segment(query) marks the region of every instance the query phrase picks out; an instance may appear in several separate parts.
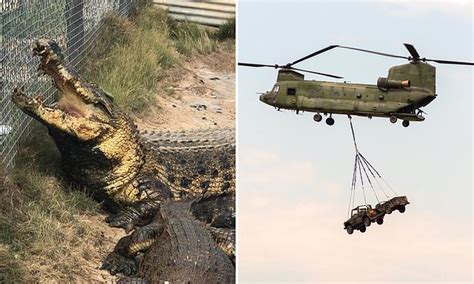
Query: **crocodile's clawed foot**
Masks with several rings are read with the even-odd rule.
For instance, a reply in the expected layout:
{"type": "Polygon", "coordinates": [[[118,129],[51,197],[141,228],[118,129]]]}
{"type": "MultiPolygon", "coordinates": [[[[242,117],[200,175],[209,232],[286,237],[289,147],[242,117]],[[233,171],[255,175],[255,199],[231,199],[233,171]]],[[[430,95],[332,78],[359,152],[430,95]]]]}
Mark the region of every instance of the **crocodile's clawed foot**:
{"type": "Polygon", "coordinates": [[[125,230],[127,234],[132,231],[135,227],[135,225],[128,211],[124,211],[113,215],[111,215],[104,220],[112,227],[122,228],[125,230]]]}
{"type": "Polygon", "coordinates": [[[157,201],[148,201],[146,202],[138,202],[124,211],[118,213],[107,217],[105,221],[111,226],[125,229],[127,233],[131,232],[136,226],[140,227],[149,224],[158,211],[160,207],[160,203],[157,201]]]}
{"type": "Polygon", "coordinates": [[[104,269],[110,272],[110,274],[114,275],[118,273],[121,273],[127,276],[133,275],[137,273],[137,266],[134,260],[130,259],[127,258],[115,252],[111,252],[107,257],[100,269],[104,269]]]}

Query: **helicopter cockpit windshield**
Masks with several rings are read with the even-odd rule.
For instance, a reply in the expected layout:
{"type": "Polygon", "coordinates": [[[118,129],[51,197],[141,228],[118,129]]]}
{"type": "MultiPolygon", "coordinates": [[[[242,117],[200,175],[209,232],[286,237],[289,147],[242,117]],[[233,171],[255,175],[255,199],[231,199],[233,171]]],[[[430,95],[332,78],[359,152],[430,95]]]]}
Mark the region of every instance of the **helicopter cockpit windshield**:
{"type": "Polygon", "coordinates": [[[271,93],[275,93],[274,94],[278,93],[279,89],[279,85],[277,84],[275,84],[271,91],[271,93]]]}
{"type": "Polygon", "coordinates": [[[277,96],[279,89],[279,85],[277,84],[276,83],[270,91],[268,91],[260,96],[260,101],[261,101],[268,104],[273,105],[277,96]]]}

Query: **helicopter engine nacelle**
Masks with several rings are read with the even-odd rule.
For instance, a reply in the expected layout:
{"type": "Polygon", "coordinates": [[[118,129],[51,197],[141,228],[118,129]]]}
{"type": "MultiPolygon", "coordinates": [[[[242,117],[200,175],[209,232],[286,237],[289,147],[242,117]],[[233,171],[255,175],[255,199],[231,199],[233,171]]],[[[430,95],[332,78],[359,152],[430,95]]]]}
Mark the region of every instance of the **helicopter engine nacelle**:
{"type": "Polygon", "coordinates": [[[377,84],[378,88],[385,89],[398,89],[410,87],[410,80],[391,80],[387,78],[380,77],[379,79],[378,77],[377,84]]]}

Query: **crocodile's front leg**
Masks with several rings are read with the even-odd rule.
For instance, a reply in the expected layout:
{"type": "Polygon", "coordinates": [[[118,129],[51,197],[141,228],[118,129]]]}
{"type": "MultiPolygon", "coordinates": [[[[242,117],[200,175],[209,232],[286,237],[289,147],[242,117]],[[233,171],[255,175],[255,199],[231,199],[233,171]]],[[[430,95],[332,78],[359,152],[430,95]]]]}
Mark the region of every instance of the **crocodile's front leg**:
{"type": "Polygon", "coordinates": [[[125,229],[126,233],[131,232],[134,228],[144,226],[150,223],[159,210],[160,206],[160,200],[148,200],[146,201],[140,201],[135,203],[131,206],[127,208],[123,211],[108,217],[105,220],[110,226],[125,229]]]}
{"type": "Polygon", "coordinates": [[[235,228],[235,195],[232,191],[219,194],[209,194],[202,197],[196,200],[191,203],[190,210],[193,215],[197,219],[204,223],[208,224],[213,227],[220,228],[235,228]]]}
{"type": "Polygon", "coordinates": [[[123,237],[117,244],[113,252],[108,255],[101,268],[109,271],[113,276],[117,273],[122,273],[127,276],[135,274],[137,271],[137,266],[135,258],[139,252],[145,252],[159,237],[163,230],[163,226],[157,223],[153,223],[136,229],[131,235],[123,237]]]}
{"type": "Polygon", "coordinates": [[[213,238],[217,244],[227,255],[231,260],[234,265],[235,265],[235,229],[210,227],[209,230],[213,238]]]}

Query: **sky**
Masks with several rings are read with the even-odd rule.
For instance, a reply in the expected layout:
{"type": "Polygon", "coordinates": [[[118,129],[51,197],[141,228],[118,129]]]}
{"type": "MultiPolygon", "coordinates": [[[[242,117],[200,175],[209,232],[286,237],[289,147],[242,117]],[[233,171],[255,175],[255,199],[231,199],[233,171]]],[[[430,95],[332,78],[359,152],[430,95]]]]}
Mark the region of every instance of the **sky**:
{"type": "MultiPolygon", "coordinates": [[[[238,275],[241,283],[280,282],[367,282],[378,283],[399,282],[413,283],[434,281],[472,283],[472,211],[472,156],[473,67],[434,64],[437,68],[437,98],[424,109],[427,113],[425,122],[412,122],[408,128],[402,127],[400,121],[393,125],[387,119],[354,117],[353,121],[360,151],[399,193],[407,196],[411,203],[404,214],[397,212],[387,215],[383,225],[372,224],[364,235],[358,231],[349,236],[342,228],[347,217],[354,153],[348,118],[340,115],[334,116],[336,122],[332,127],[312,121],[312,113],[297,114],[289,111],[280,112],[260,102],[256,93],[270,90],[275,82],[277,73],[275,69],[238,67],[238,275]]],[[[285,64],[332,44],[345,45],[402,55],[409,55],[402,43],[413,43],[422,57],[442,59],[473,61],[473,2],[380,1],[376,2],[350,1],[264,2],[238,1],[238,60],[242,62],[285,64]]],[[[378,77],[385,77],[390,66],[407,63],[403,60],[373,55],[348,50],[336,49],[299,64],[295,67],[344,76],[347,82],[375,84],[378,77]]],[[[315,75],[306,74],[306,79],[343,82],[315,75]]],[[[376,204],[374,196],[367,191],[368,203],[376,204]]],[[[356,201],[362,201],[360,187],[356,201]]]]}

